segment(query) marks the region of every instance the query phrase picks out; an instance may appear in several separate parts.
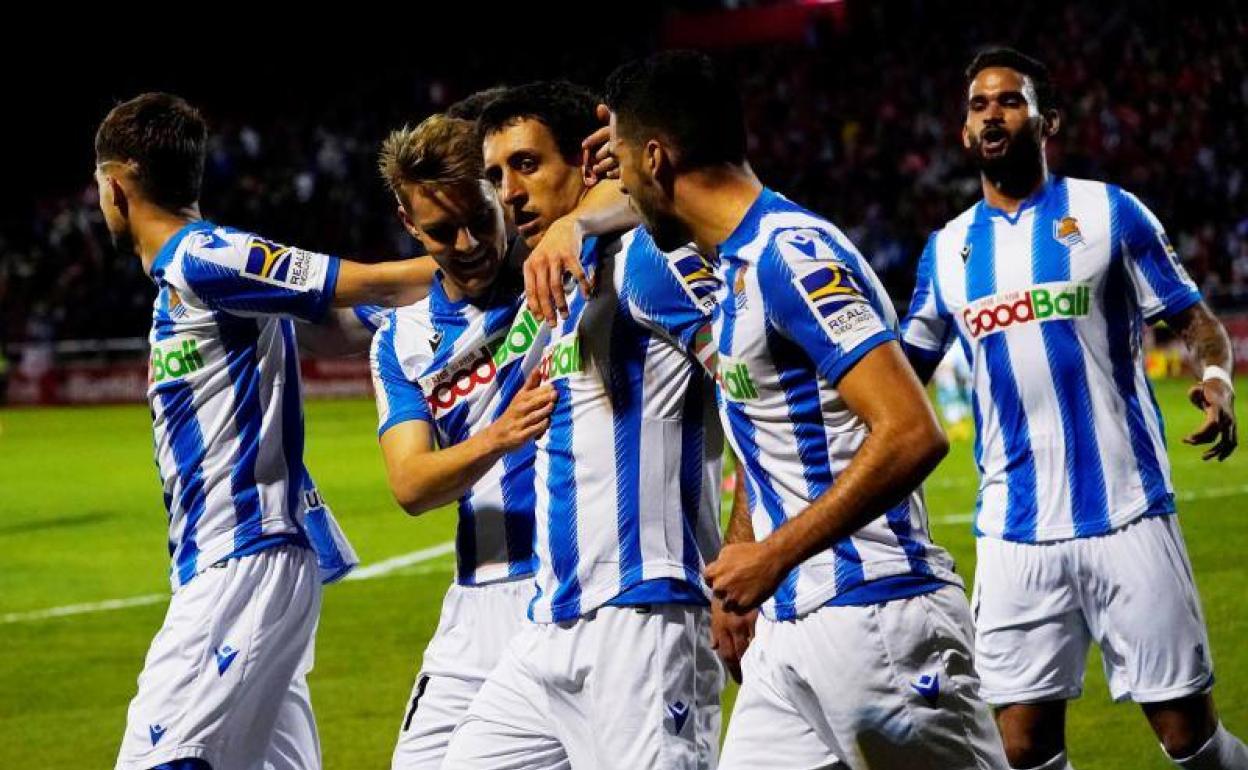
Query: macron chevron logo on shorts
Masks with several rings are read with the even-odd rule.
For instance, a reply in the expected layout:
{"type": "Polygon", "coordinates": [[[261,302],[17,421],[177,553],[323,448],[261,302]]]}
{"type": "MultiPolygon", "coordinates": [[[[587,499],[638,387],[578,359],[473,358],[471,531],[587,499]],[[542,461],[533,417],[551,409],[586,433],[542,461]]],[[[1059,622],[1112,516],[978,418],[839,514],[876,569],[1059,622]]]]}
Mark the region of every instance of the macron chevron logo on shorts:
{"type": "Polygon", "coordinates": [[[673,734],[679,734],[687,720],[690,711],[689,706],[681,701],[677,701],[666,706],[666,711],[672,720],[673,726],[673,734]]]}
{"type": "Polygon", "coordinates": [[[214,650],[219,674],[223,676],[234,660],[239,651],[227,645],[214,650]]]}
{"type": "Polygon", "coordinates": [[[932,707],[936,706],[939,695],[939,679],[938,675],[928,674],[920,677],[911,683],[911,687],[927,701],[932,707]]]}
{"type": "Polygon", "coordinates": [[[155,746],[163,737],[167,731],[167,727],[157,724],[148,726],[152,745],[155,746]]]}

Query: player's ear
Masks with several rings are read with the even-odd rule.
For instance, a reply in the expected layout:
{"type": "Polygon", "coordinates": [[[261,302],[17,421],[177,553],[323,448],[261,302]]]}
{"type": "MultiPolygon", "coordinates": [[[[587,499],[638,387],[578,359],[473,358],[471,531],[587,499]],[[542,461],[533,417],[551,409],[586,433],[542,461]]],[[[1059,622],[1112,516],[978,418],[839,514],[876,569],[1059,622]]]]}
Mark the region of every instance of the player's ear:
{"type": "Polygon", "coordinates": [[[971,141],[970,134],[968,126],[964,123],[961,130],[962,146],[963,144],[964,149],[970,150],[972,146],[971,141]]]}
{"type": "Polygon", "coordinates": [[[644,155],[646,167],[650,175],[663,190],[670,190],[675,178],[675,159],[669,147],[655,140],[650,140],[646,145],[644,155]]]}
{"type": "Polygon", "coordinates": [[[1043,113],[1043,135],[1047,138],[1052,137],[1057,134],[1061,123],[1059,110],[1050,108],[1043,113]]]}
{"type": "Polygon", "coordinates": [[[107,180],[113,204],[123,218],[128,220],[129,216],[129,203],[127,194],[124,188],[116,178],[108,175],[107,180]]]}
{"type": "Polygon", "coordinates": [[[399,219],[405,230],[415,238],[420,239],[419,233],[405,206],[399,201],[396,206],[396,212],[399,219]]]}

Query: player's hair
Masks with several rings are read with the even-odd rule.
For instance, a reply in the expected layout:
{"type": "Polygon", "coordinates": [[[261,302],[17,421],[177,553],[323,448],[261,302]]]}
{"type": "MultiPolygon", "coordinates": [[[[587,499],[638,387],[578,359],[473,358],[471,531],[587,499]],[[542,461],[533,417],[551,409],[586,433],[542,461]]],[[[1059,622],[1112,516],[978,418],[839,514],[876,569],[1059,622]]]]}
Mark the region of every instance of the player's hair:
{"type": "Polygon", "coordinates": [[[966,85],[969,86],[980,72],[989,68],[1002,67],[1012,69],[1028,78],[1034,86],[1038,102],[1037,109],[1042,112],[1057,108],[1056,93],[1051,80],[1048,68],[1038,60],[1010,47],[998,46],[981,50],[970,63],[965,72],[966,85]]]}
{"type": "Polygon", "coordinates": [[[508,86],[499,85],[477,91],[449,106],[445,113],[448,117],[472,121],[477,121],[486,106],[500,97],[508,91],[508,86]]]}
{"type": "Polygon", "coordinates": [[[677,168],[685,170],[717,165],[740,164],[745,161],[747,143],[743,105],[736,83],[706,55],[691,51],[667,51],[621,65],[608,77],[604,99],[615,114],[618,132],[636,141],[659,137],[673,148],[677,168]]]}
{"type": "Polygon", "coordinates": [[[199,199],[205,160],[207,133],[206,123],[196,108],[180,97],[165,93],[149,92],[117,105],[102,120],[95,137],[96,162],[115,161],[134,164],[134,178],[143,197],[160,208],[176,210],[195,204],[199,199]]]}
{"type": "Polygon", "coordinates": [[[405,207],[409,205],[402,191],[402,184],[415,184],[421,187],[440,188],[478,182],[483,178],[483,160],[480,146],[473,122],[452,118],[442,114],[435,114],[427,118],[414,128],[404,127],[394,131],[384,140],[379,156],[379,170],[387,185],[405,207]]]}
{"type": "Polygon", "coordinates": [[[523,119],[537,120],[548,128],[564,160],[579,166],[582,141],[600,126],[595,114],[598,98],[588,89],[565,80],[536,82],[508,88],[504,93],[485,106],[478,120],[478,126],[481,136],[487,136],[523,119]]]}

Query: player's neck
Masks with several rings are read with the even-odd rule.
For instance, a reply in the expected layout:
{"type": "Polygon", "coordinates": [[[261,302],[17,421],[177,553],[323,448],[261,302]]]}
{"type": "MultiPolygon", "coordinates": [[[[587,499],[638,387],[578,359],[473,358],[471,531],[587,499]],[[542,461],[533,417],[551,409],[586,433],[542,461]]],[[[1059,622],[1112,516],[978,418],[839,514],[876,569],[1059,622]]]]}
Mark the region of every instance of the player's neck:
{"type": "Polygon", "coordinates": [[[677,178],[676,215],[687,224],[698,247],[704,254],[714,254],[719,245],[730,237],[740,224],[762,191],[763,186],[747,163],[737,167],[701,170],[683,175],[677,178]]]}
{"type": "Polygon", "coordinates": [[[131,230],[134,240],[135,249],[141,260],[145,272],[150,273],[156,257],[167,242],[188,223],[202,219],[198,206],[194,204],[176,212],[172,212],[146,206],[133,212],[131,219],[131,230]]]}
{"type": "Polygon", "coordinates": [[[1044,185],[1048,179],[1047,161],[1041,155],[1038,165],[1029,169],[1024,173],[1004,174],[994,178],[985,173],[981,173],[982,188],[985,201],[991,207],[1012,214],[1017,212],[1024,202],[1037,193],[1044,185]]]}

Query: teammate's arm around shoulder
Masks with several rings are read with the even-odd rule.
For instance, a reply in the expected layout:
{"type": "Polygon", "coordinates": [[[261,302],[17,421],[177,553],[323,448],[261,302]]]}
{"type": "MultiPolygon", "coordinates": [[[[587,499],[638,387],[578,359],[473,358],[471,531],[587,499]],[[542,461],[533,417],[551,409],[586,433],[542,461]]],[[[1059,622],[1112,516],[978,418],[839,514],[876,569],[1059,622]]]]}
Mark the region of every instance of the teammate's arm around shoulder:
{"type": "Polygon", "coordinates": [[[390,307],[402,307],[413,303],[427,296],[437,267],[432,259],[414,258],[403,260],[371,264],[342,260],[331,305],[339,308],[365,304],[375,304],[390,307]]]}
{"type": "Polygon", "coordinates": [[[706,576],[715,594],[731,610],[751,609],[764,601],[792,568],[861,528],[909,495],[948,453],[948,441],[916,376],[895,340],[871,348],[839,381],[837,387],[847,406],[867,424],[870,433],[852,460],[830,488],[801,513],[758,543],[725,544],[718,560],[707,567],[706,576]]]}
{"type": "Polygon", "coordinates": [[[535,369],[508,407],[496,421],[464,441],[445,448],[435,448],[432,424],[422,420],[409,420],[393,425],[382,434],[380,441],[391,490],[400,506],[410,514],[417,515],[458,499],[502,457],[540,436],[548,427],[555,400],[555,391],[550,385],[541,383],[540,369],[535,369]]]}
{"type": "Polygon", "coordinates": [[[1202,300],[1168,318],[1167,323],[1184,341],[1201,381],[1189,390],[1189,398],[1193,405],[1205,412],[1205,420],[1198,429],[1183,439],[1184,443],[1191,445],[1203,445],[1213,442],[1214,446],[1201,455],[1207,461],[1215,458],[1221,461],[1230,456],[1237,446],[1237,423],[1234,410],[1234,392],[1232,375],[1234,365],[1231,342],[1225,329],[1202,300]]]}

